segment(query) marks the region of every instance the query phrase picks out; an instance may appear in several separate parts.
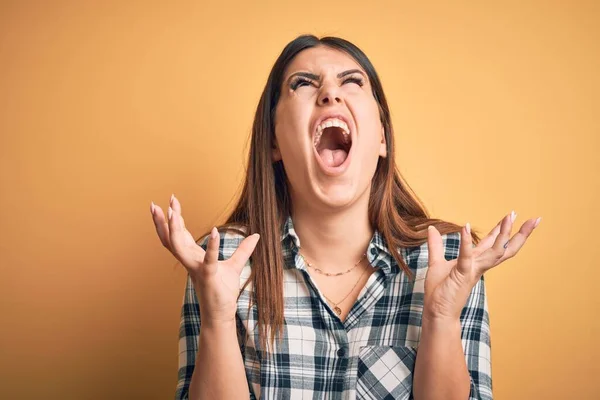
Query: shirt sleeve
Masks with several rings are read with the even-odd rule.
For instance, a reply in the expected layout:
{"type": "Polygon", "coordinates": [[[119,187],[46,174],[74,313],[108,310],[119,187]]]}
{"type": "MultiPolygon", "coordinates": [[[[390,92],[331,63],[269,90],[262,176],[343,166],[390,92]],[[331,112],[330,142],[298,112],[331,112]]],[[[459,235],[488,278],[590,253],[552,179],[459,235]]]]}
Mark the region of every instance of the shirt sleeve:
{"type": "Polygon", "coordinates": [[[189,387],[194,369],[197,351],[200,326],[200,317],[199,306],[190,277],[188,276],[186,284],[181,312],[181,318],[179,332],[179,359],[178,380],[175,399],[180,400],[188,399],[188,395],[189,387]]]}
{"type": "MultiPolygon", "coordinates": [[[[469,400],[493,400],[492,391],[491,364],[491,349],[489,317],[484,278],[483,275],[472,290],[460,317],[461,325],[461,339],[468,369],[471,379],[470,395],[469,400]]],[[[460,243],[460,233],[448,234],[446,241],[445,256],[447,260],[458,258],[460,243]]]]}
{"type": "MultiPolygon", "coordinates": [[[[189,387],[194,370],[196,357],[198,349],[198,342],[200,331],[200,323],[201,321],[198,301],[193,284],[189,275],[186,282],[183,300],[179,332],[179,346],[178,379],[175,397],[176,400],[185,400],[189,399],[189,387]]],[[[242,343],[241,337],[243,337],[243,326],[237,318],[238,340],[242,343]]],[[[254,400],[255,397],[249,384],[249,399],[254,400]]],[[[219,260],[223,260],[224,256],[221,248],[219,252],[219,260]]],[[[244,356],[244,347],[240,345],[242,356],[244,356]]],[[[206,247],[206,240],[200,245],[205,249],[206,247]]]]}

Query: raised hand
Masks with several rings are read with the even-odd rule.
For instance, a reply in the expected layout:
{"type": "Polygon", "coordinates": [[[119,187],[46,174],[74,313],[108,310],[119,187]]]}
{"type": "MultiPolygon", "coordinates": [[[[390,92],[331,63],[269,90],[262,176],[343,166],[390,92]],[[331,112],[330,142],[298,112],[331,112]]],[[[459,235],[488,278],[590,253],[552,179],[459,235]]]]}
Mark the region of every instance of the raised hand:
{"type": "Polygon", "coordinates": [[[172,194],[167,219],[160,207],[152,203],[151,211],[156,230],[161,242],[187,270],[193,283],[200,306],[200,310],[203,325],[214,323],[229,323],[235,321],[241,271],[254,250],[259,239],[259,234],[254,234],[246,237],[230,258],[224,261],[218,261],[220,234],[214,227],[209,236],[206,251],[196,243],[193,237],[185,227],[185,223],[181,213],[181,206],[177,198],[172,194]]]}
{"type": "Polygon", "coordinates": [[[445,261],[442,237],[435,227],[430,226],[428,232],[428,256],[429,266],[425,280],[425,291],[423,319],[458,319],[472,289],[485,272],[517,254],[535,228],[539,225],[541,218],[527,220],[511,239],[510,236],[516,214],[513,212],[503,218],[476,247],[472,247],[472,239],[469,224],[462,228],[459,254],[458,258],[450,261],[445,261]]]}

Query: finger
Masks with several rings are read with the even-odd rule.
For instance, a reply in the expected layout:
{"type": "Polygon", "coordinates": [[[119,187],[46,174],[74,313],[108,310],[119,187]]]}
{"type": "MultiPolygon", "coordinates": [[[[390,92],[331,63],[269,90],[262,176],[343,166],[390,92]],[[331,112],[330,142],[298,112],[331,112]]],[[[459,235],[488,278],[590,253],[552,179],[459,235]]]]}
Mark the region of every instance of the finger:
{"type": "Polygon", "coordinates": [[[502,221],[500,221],[485,237],[481,239],[476,247],[477,251],[480,253],[490,248],[493,244],[496,239],[496,238],[500,232],[502,221]]]}
{"type": "Polygon", "coordinates": [[[174,194],[173,194],[171,198],[171,206],[174,211],[178,213],[180,217],[180,221],[182,229],[185,230],[185,223],[184,219],[182,215],[182,210],[181,205],[179,201],[174,194]]]}
{"type": "Polygon", "coordinates": [[[503,219],[501,227],[500,232],[494,243],[492,247],[496,252],[500,253],[504,253],[509,241],[512,229],[516,215],[513,211],[503,219]]]}
{"type": "Polygon", "coordinates": [[[151,210],[156,231],[163,246],[170,250],[169,229],[168,224],[165,218],[164,214],[162,210],[159,206],[152,203],[151,210]]]}
{"type": "Polygon", "coordinates": [[[240,272],[243,268],[255,249],[260,237],[261,236],[257,233],[249,236],[244,239],[228,261],[232,264],[234,268],[240,272]]]}
{"type": "Polygon", "coordinates": [[[206,253],[204,257],[204,267],[207,272],[215,272],[217,268],[219,251],[220,237],[218,230],[214,226],[209,235],[207,246],[206,253]]]}
{"type": "Polygon", "coordinates": [[[467,223],[465,227],[462,228],[461,235],[460,248],[457,263],[457,270],[465,276],[469,276],[472,274],[473,258],[473,254],[472,239],[471,232],[470,223],[467,223]]]}
{"type": "Polygon", "coordinates": [[[428,228],[428,235],[427,239],[428,245],[428,262],[429,266],[437,265],[442,262],[445,261],[442,238],[438,230],[431,224],[428,228]]]}
{"type": "Polygon", "coordinates": [[[499,262],[501,262],[514,256],[522,247],[535,228],[536,226],[536,219],[529,219],[522,225],[520,229],[509,241],[509,243],[503,256],[499,262]]]}
{"type": "Polygon", "coordinates": [[[177,211],[173,209],[173,197],[172,195],[168,212],[168,221],[167,221],[170,234],[169,238],[173,254],[175,255],[183,262],[181,258],[184,254],[184,249],[185,245],[184,240],[184,231],[181,222],[180,215],[177,211]]]}
{"type": "Polygon", "coordinates": [[[183,265],[189,272],[197,270],[203,261],[205,252],[201,247],[197,245],[190,233],[185,230],[181,221],[181,215],[171,207],[169,207],[168,216],[168,223],[170,234],[170,244],[172,253],[183,265]]]}
{"type": "Polygon", "coordinates": [[[504,217],[501,224],[500,232],[491,248],[490,248],[480,255],[480,262],[479,264],[484,271],[489,269],[498,264],[499,260],[503,257],[509,240],[512,226],[513,223],[511,219],[513,212],[504,217]]]}

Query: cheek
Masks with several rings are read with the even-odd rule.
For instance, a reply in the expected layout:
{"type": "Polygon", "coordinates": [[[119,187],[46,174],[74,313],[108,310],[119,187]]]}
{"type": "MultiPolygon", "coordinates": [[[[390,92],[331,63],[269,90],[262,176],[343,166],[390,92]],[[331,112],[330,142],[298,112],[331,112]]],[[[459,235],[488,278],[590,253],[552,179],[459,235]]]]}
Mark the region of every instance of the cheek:
{"type": "Polygon", "coordinates": [[[371,101],[359,108],[362,110],[358,116],[357,114],[357,119],[360,124],[359,129],[359,134],[363,137],[365,145],[371,150],[375,148],[379,149],[379,145],[382,139],[382,125],[380,120],[379,109],[375,101],[371,101]]]}
{"type": "Polygon", "coordinates": [[[307,127],[309,123],[309,115],[303,107],[300,107],[300,104],[294,104],[298,99],[289,99],[286,103],[277,109],[276,116],[275,132],[277,140],[281,147],[288,146],[297,146],[305,142],[308,138],[307,131],[307,127]]]}

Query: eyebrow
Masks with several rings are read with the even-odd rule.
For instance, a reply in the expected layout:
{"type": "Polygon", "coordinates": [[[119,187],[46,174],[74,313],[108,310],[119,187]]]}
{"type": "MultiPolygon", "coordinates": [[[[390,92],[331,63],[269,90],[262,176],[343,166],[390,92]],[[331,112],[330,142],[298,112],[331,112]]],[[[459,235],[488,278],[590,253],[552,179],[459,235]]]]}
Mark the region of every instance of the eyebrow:
{"type": "MultiPolygon", "coordinates": [[[[292,74],[291,74],[286,81],[289,82],[293,77],[298,76],[302,76],[312,80],[319,81],[321,80],[321,76],[307,72],[296,72],[292,74]]],[[[366,78],[365,74],[360,70],[358,69],[350,69],[352,70],[347,70],[340,73],[337,76],[338,79],[343,78],[343,77],[354,73],[358,73],[362,75],[366,78]]]]}

